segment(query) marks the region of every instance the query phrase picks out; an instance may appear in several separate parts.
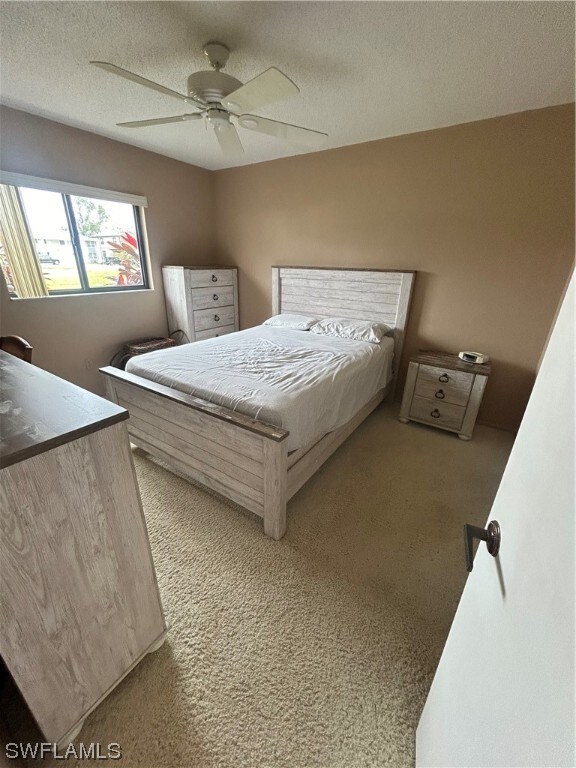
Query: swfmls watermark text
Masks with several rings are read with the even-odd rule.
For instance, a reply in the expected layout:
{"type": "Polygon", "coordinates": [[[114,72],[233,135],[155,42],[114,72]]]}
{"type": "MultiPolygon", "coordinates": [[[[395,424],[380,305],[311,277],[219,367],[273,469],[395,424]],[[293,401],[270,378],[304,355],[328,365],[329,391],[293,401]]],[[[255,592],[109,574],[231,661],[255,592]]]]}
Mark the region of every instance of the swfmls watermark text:
{"type": "Polygon", "coordinates": [[[7,759],[42,759],[46,758],[66,760],[71,759],[110,760],[118,760],[122,758],[122,749],[118,743],[111,743],[104,745],[97,742],[93,742],[86,744],[82,742],[78,744],[71,743],[60,747],[55,743],[45,742],[26,742],[22,743],[10,742],[5,745],[5,754],[7,759]]]}

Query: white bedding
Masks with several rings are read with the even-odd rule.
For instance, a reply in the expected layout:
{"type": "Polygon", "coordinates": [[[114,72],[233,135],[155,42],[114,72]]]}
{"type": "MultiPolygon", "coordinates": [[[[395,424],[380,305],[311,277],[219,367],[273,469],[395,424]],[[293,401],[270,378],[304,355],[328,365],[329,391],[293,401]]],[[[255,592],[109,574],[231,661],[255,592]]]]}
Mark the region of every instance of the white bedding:
{"type": "Polygon", "coordinates": [[[376,392],[387,384],[391,377],[394,341],[386,336],[380,344],[312,334],[308,332],[264,326],[258,326],[247,330],[134,357],[128,363],[125,369],[131,373],[223,406],[254,418],[289,430],[287,449],[291,451],[308,444],[347,422],[376,392]]]}

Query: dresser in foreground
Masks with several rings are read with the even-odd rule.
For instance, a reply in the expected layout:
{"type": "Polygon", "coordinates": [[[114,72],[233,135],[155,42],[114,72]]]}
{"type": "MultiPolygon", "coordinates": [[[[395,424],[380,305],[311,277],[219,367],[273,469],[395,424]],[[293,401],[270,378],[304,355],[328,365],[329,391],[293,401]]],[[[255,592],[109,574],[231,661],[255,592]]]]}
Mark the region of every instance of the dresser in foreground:
{"type": "Polygon", "coordinates": [[[77,736],[85,718],[143,657],[163,644],[166,628],[126,428],[128,411],[0,350],[0,653],[47,742],[62,744],[77,736]]]}

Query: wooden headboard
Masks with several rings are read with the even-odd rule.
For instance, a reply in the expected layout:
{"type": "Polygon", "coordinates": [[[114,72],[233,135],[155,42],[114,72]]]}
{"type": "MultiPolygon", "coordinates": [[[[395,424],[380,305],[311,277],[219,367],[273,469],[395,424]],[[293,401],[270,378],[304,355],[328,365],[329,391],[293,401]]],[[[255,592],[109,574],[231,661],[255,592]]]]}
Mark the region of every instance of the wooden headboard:
{"type": "Polygon", "coordinates": [[[307,314],[321,317],[336,316],[353,319],[370,320],[383,323],[392,329],[395,342],[395,351],[393,369],[393,387],[395,387],[404,341],[405,331],[416,271],[275,266],[272,269],[272,314],[287,313],[307,314]]]}

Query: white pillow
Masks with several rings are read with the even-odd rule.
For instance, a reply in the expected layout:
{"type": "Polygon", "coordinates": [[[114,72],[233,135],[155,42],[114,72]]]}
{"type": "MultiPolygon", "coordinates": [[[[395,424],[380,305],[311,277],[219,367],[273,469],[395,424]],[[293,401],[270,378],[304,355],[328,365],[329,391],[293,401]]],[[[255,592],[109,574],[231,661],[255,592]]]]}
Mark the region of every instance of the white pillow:
{"type": "Polygon", "coordinates": [[[318,322],[318,318],[296,314],[281,313],[268,319],[262,324],[267,326],[299,330],[308,331],[314,324],[318,322]]]}
{"type": "Polygon", "coordinates": [[[311,333],[334,336],[379,344],[384,335],[392,329],[384,324],[368,321],[333,317],[321,320],[310,328],[311,333]]]}

